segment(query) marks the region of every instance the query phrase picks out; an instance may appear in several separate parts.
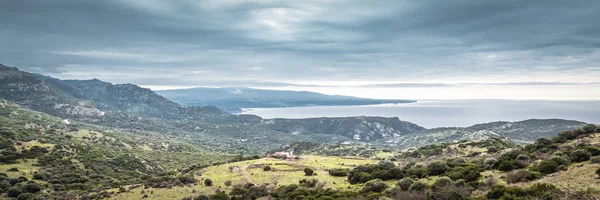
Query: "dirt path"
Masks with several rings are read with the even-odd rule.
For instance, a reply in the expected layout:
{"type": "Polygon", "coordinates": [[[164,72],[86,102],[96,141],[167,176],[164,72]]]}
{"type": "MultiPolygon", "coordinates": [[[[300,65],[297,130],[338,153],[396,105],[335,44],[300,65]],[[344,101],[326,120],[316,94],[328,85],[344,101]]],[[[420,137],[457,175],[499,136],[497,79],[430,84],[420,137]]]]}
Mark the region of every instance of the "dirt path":
{"type": "Polygon", "coordinates": [[[246,178],[247,182],[251,183],[255,185],[257,184],[253,181],[253,180],[251,176],[247,170],[248,169],[248,165],[244,165],[246,166],[242,166],[240,169],[245,178],[246,178]]]}

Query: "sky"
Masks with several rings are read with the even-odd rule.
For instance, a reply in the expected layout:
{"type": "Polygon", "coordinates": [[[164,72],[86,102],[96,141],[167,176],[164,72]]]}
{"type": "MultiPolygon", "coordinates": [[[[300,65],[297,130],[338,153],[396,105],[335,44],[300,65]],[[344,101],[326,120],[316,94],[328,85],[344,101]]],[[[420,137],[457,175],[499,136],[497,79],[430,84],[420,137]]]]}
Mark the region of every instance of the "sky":
{"type": "Polygon", "coordinates": [[[600,100],[600,15],[600,1],[541,1],[505,0],[501,1],[433,0],[423,1],[381,0],[375,1],[351,0],[203,0],[62,0],[58,1],[38,0],[7,1],[0,2],[0,63],[27,71],[65,79],[99,79],[114,83],[134,83],[154,90],[203,86],[216,87],[228,86],[300,90],[374,98],[428,99],[525,99],[600,100]]]}

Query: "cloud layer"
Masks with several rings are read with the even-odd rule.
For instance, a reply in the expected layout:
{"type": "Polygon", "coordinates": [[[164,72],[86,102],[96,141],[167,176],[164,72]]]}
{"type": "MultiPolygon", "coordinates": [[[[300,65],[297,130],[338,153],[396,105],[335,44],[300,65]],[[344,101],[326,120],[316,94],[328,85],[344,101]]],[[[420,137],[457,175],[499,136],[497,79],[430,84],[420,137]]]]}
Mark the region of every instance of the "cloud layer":
{"type": "Polygon", "coordinates": [[[173,1],[151,0],[117,0],[95,1],[66,0],[56,1],[34,0],[0,1],[0,42],[4,48],[0,49],[0,62],[27,70],[59,77],[80,79],[97,78],[118,83],[129,82],[142,85],[167,86],[239,86],[342,85],[379,85],[383,87],[412,85],[417,87],[467,83],[485,84],[496,83],[506,84],[533,83],[583,84],[598,81],[600,77],[600,25],[600,1],[474,1],[464,0],[442,1],[403,1],[391,0],[369,1],[331,0],[299,1],[267,0],[181,0],[173,1]]]}

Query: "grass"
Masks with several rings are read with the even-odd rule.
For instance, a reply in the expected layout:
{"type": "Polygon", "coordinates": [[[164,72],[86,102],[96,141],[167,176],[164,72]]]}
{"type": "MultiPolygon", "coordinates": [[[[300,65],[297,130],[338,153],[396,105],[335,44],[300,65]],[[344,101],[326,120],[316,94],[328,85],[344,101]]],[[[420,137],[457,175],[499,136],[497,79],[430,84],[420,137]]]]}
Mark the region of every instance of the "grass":
{"type": "Polygon", "coordinates": [[[20,152],[25,149],[29,150],[31,147],[36,146],[47,148],[48,150],[52,150],[54,148],[55,144],[41,143],[39,141],[35,140],[27,142],[22,142],[22,145],[15,145],[15,148],[20,152]]]}
{"type": "Polygon", "coordinates": [[[595,170],[600,166],[600,164],[590,164],[588,161],[583,163],[575,163],[570,165],[568,171],[562,171],[550,174],[541,179],[526,183],[520,183],[514,185],[523,186],[529,186],[538,183],[549,183],[557,186],[563,189],[580,189],[591,188],[600,189],[600,179],[598,179],[598,175],[595,174],[595,170]]]}
{"type": "MultiPolygon", "coordinates": [[[[147,199],[178,199],[188,196],[195,196],[201,194],[214,194],[215,190],[218,189],[229,191],[232,187],[227,187],[223,184],[229,180],[234,184],[243,184],[249,182],[253,182],[257,184],[272,184],[283,185],[296,184],[303,179],[317,179],[321,183],[325,183],[324,188],[345,189],[360,189],[361,185],[352,185],[348,183],[346,177],[334,177],[329,175],[327,170],[333,168],[351,168],[355,166],[366,164],[374,164],[380,161],[375,160],[352,158],[303,155],[299,161],[291,161],[269,158],[231,163],[222,165],[209,167],[198,172],[202,172],[202,176],[196,176],[198,183],[190,186],[167,188],[157,188],[143,189],[143,187],[133,189],[124,193],[117,194],[112,198],[121,199],[139,199],[143,197],[142,190],[149,195],[147,199]],[[317,175],[311,176],[305,176],[303,170],[306,167],[313,169],[317,175]],[[214,182],[212,187],[205,186],[201,184],[205,178],[209,178],[214,182]],[[264,171],[262,166],[268,165],[272,167],[272,171],[264,171]],[[151,190],[153,194],[148,194],[151,190]],[[192,193],[195,189],[196,193],[192,193]]],[[[394,185],[396,181],[389,181],[390,185],[394,185]]],[[[118,191],[118,189],[112,189],[111,191],[118,191]]]]}
{"type": "Polygon", "coordinates": [[[4,164],[0,165],[0,172],[3,173],[7,174],[8,177],[13,178],[17,178],[22,176],[27,178],[28,179],[32,179],[33,175],[33,172],[37,172],[38,171],[40,167],[38,166],[33,166],[37,163],[37,159],[26,159],[24,160],[19,160],[18,163],[12,164],[4,164]],[[20,171],[10,171],[8,170],[12,168],[16,168],[20,171]]]}

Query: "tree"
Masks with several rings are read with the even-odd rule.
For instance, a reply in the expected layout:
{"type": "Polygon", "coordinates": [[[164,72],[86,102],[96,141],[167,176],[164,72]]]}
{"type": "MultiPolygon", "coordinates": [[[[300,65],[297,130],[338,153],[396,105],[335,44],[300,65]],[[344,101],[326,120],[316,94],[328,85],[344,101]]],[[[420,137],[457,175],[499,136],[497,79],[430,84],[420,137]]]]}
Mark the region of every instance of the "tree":
{"type": "Polygon", "coordinates": [[[314,174],[314,170],[313,170],[310,168],[305,168],[304,170],[305,176],[312,176],[314,174]]]}
{"type": "Polygon", "coordinates": [[[571,152],[570,156],[572,161],[575,162],[582,162],[590,159],[591,155],[589,152],[583,149],[578,149],[580,150],[576,150],[572,152],[571,152]]]}
{"type": "Polygon", "coordinates": [[[204,184],[207,186],[212,186],[213,185],[213,181],[212,180],[207,178],[207,179],[204,180],[204,184]]]}
{"type": "Polygon", "coordinates": [[[447,171],[449,167],[448,166],[445,161],[433,161],[435,162],[431,162],[427,167],[427,169],[430,175],[434,175],[434,176],[442,174],[447,171]]]}

